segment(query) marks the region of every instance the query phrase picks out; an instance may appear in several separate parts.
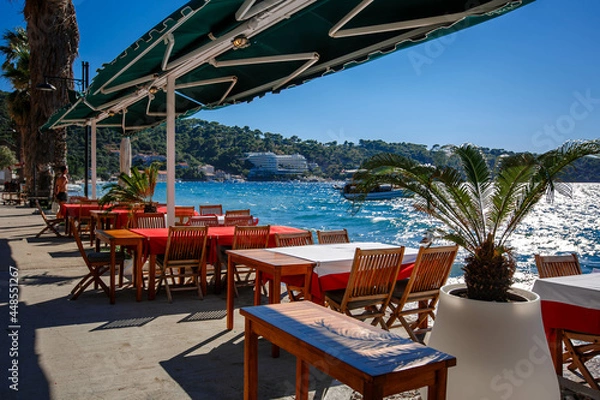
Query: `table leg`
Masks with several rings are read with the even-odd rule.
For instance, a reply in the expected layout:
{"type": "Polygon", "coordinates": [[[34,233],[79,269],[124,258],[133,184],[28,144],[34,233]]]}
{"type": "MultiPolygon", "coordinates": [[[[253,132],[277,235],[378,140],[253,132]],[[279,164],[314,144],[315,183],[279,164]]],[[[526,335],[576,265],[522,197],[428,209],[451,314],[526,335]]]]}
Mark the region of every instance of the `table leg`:
{"type": "MultiPolygon", "coordinates": [[[[148,299],[150,300],[154,300],[156,296],[155,276],[156,276],[156,254],[149,254],[149,266],[148,299]]],[[[140,268],[140,269],[144,266],[141,266],[140,268]]]]}
{"type": "Polygon", "coordinates": [[[262,284],[261,286],[262,278],[262,272],[258,270],[255,270],[255,280],[254,301],[254,305],[256,306],[261,304],[261,292],[262,284]]]}
{"type": "Polygon", "coordinates": [[[296,363],[296,399],[303,400],[308,400],[309,378],[309,364],[303,361],[299,358],[297,358],[296,363]]]}
{"type": "Polygon", "coordinates": [[[232,331],[233,327],[233,321],[234,297],[235,287],[234,289],[235,282],[233,269],[234,265],[232,261],[232,257],[231,254],[228,258],[227,269],[227,329],[232,331]]]}
{"type": "MultiPolygon", "coordinates": [[[[221,254],[222,250],[218,243],[214,244],[211,243],[209,247],[212,250],[216,253],[216,265],[214,265],[215,283],[215,294],[220,294],[221,290],[221,269],[223,265],[223,258],[221,254]]],[[[211,239],[214,240],[216,239],[211,239]]]]}
{"type": "MultiPolygon", "coordinates": [[[[275,269],[273,274],[272,287],[271,286],[272,291],[272,295],[270,295],[270,300],[271,304],[280,304],[281,288],[281,275],[279,269],[275,269]]],[[[272,358],[278,358],[280,354],[280,350],[278,346],[272,344],[271,348],[271,352],[272,358]]]]}
{"type": "Polygon", "coordinates": [[[252,320],[246,318],[245,328],[244,351],[244,400],[254,400],[258,398],[258,335],[253,330],[252,320]]]}
{"type": "Polygon", "coordinates": [[[143,278],[142,271],[143,266],[141,262],[142,256],[141,257],[142,251],[142,243],[140,239],[136,246],[134,257],[134,271],[135,275],[136,295],[136,301],[142,301],[143,278]]]}
{"type": "Polygon", "coordinates": [[[447,380],[447,370],[445,367],[444,369],[440,369],[435,372],[435,377],[434,384],[428,386],[428,393],[427,400],[446,400],[447,380]]]}
{"type": "Polygon", "coordinates": [[[305,273],[304,292],[304,299],[308,301],[311,301],[312,297],[310,291],[310,286],[312,278],[312,267],[309,267],[305,273]]]}
{"type": "Polygon", "coordinates": [[[109,288],[109,294],[110,304],[115,304],[115,273],[116,251],[116,247],[115,243],[111,241],[110,246],[110,275],[109,279],[110,283],[109,288]]]}
{"type": "Polygon", "coordinates": [[[94,245],[95,235],[95,231],[97,223],[97,219],[92,215],[90,221],[90,246],[92,246],[94,245]]]}
{"type": "Polygon", "coordinates": [[[563,329],[552,329],[550,334],[547,339],[552,359],[555,369],[557,376],[563,376],[563,345],[562,347],[563,339],[563,329]]]}

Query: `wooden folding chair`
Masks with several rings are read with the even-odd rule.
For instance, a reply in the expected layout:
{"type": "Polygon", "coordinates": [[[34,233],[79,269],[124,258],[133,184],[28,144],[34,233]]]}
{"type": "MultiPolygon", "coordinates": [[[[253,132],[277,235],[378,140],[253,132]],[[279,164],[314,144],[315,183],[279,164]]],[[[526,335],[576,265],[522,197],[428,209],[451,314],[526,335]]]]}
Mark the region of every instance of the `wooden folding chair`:
{"type": "MultiPolygon", "coordinates": [[[[264,226],[236,226],[235,228],[232,246],[232,250],[258,249],[267,247],[269,239],[270,225],[264,226]]],[[[237,286],[254,286],[255,282],[251,277],[255,271],[254,268],[248,267],[244,265],[233,265],[233,272],[235,275],[236,285],[233,287],[237,296],[238,294],[237,286]]],[[[263,285],[263,292],[266,292],[266,288],[263,285]]],[[[227,260],[225,256],[224,261],[227,266],[227,260]]]]}
{"type": "MultiPolygon", "coordinates": [[[[303,231],[305,232],[291,233],[278,233],[274,234],[276,247],[285,247],[296,246],[313,245],[313,234],[309,231],[303,231]]],[[[286,288],[290,301],[300,301],[305,299],[304,287],[294,286],[286,283],[286,288]]]]}
{"type": "Polygon", "coordinates": [[[224,220],[224,226],[250,226],[254,225],[254,220],[253,216],[249,215],[225,215],[224,220]]]}
{"type": "Polygon", "coordinates": [[[195,210],[194,206],[175,206],[175,214],[176,222],[177,222],[182,225],[185,225],[191,217],[195,215],[195,210]]]}
{"type": "Polygon", "coordinates": [[[317,238],[319,244],[329,244],[346,243],[350,243],[348,233],[346,229],[341,230],[321,231],[317,230],[317,238]]]}
{"type": "Polygon", "coordinates": [[[50,216],[46,215],[39,202],[36,198],[36,206],[45,223],[45,227],[34,237],[38,238],[47,231],[54,233],[58,237],[63,237],[58,230],[57,227],[59,224],[65,222],[65,218],[59,218],[55,216],[50,216]]]}
{"type": "Polygon", "coordinates": [[[78,230],[81,236],[82,233],[91,234],[91,216],[88,208],[83,206],[86,205],[93,204],[97,204],[97,200],[88,200],[80,202],[78,215],[76,219],[78,230]]]}
{"type": "MultiPolygon", "coordinates": [[[[594,335],[575,331],[563,330],[563,342],[566,351],[563,354],[563,364],[567,364],[567,368],[574,373],[578,370],[582,377],[589,385],[592,389],[599,390],[598,379],[594,377],[585,363],[600,354],[600,335],[594,335]]],[[[544,256],[537,254],[534,255],[537,269],[540,278],[548,278],[564,276],[577,275],[582,273],[577,254],[573,253],[568,255],[544,256]]]]}
{"type": "Polygon", "coordinates": [[[393,327],[394,322],[398,319],[412,340],[416,342],[422,342],[416,335],[422,335],[431,329],[426,325],[429,317],[435,319],[434,312],[439,299],[440,289],[446,282],[458,251],[458,245],[453,246],[421,247],[418,254],[410,277],[396,283],[389,306],[391,314],[386,323],[389,329],[393,327]],[[417,315],[416,320],[410,323],[405,319],[409,315],[417,315]]]}
{"type": "Polygon", "coordinates": [[[167,294],[168,301],[172,303],[172,296],[171,292],[175,290],[186,290],[193,289],[197,290],[198,296],[203,300],[203,294],[206,293],[206,264],[205,259],[206,255],[207,227],[189,226],[170,226],[166,249],[164,256],[157,257],[157,264],[160,268],[160,274],[157,279],[157,293],[163,283],[164,283],[167,294]],[[169,279],[179,284],[169,284],[169,279]]]}
{"type": "Polygon", "coordinates": [[[228,216],[247,216],[251,215],[250,210],[251,209],[238,209],[234,210],[226,210],[225,215],[228,216]]]}
{"type": "MultiPolygon", "coordinates": [[[[89,271],[76,285],[71,292],[71,300],[76,300],[79,296],[90,284],[94,283],[95,288],[99,287],[109,296],[109,288],[100,277],[110,271],[110,267],[111,261],[110,256],[110,252],[98,252],[91,250],[86,251],[83,246],[78,227],[74,221],[71,221],[71,231],[76,242],[81,255],[89,271]]],[[[123,285],[123,266],[125,257],[122,251],[115,254],[115,263],[119,265],[119,286],[123,285]]]]}
{"type": "Polygon", "coordinates": [[[219,220],[217,215],[202,215],[200,216],[194,216],[190,218],[187,224],[189,226],[218,226],[220,225],[219,220]]]}
{"type": "Polygon", "coordinates": [[[199,205],[199,212],[200,216],[209,215],[222,215],[223,213],[222,205],[220,204],[216,204],[218,205],[199,205]]]}
{"type": "Polygon", "coordinates": [[[356,249],[348,284],[345,289],[328,291],[324,293],[325,303],[334,310],[360,320],[373,319],[372,325],[380,325],[383,329],[388,330],[384,318],[401,265],[405,249],[403,246],[399,248],[364,250],[356,249]],[[354,313],[357,309],[361,313],[354,313]]]}
{"type": "Polygon", "coordinates": [[[544,256],[537,254],[534,255],[538,273],[540,278],[558,277],[561,276],[578,275],[582,273],[578,259],[576,254],[573,253],[568,255],[550,256],[544,256]]]}
{"type": "Polygon", "coordinates": [[[132,223],[132,228],[141,228],[145,229],[160,228],[166,228],[165,213],[149,213],[137,212],[132,214],[131,225],[132,223]]]}

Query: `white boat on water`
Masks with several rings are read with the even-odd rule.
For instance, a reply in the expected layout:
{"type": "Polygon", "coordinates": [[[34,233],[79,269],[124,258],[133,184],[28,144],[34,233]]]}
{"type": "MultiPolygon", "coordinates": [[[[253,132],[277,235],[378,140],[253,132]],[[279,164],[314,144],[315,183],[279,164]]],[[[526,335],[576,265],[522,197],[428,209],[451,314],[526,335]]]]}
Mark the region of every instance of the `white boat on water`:
{"type": "Polygon", "coordinates": [[[401,189],[393,187],[391,184],[382,184],[365,195],[364,193],[357,191],[356,184],[348,183],[340,190],[343,197],[349,200],[362,200],[360,199],[369,200],[382,200],[405,197],[411,196],[405,191],[401,189]]]}
{"type": "Polygon", "coordinates": [[[84,192],[83,186],[78,184],[70,183],[68,184],[67,185],[67,192],[69,197],[76,196],[83,196],[84,192]]]}

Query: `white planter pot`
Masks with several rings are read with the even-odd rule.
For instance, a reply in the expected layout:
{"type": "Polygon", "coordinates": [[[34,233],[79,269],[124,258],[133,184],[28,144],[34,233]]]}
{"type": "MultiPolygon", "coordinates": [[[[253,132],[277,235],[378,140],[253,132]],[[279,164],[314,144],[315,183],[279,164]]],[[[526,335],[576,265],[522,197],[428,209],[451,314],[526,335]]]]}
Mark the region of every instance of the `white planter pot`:
{"type": "Polygon", "coordinates": [[[448,293],[465,285],[447,285],[442,288],[435,322],[428,345],[456,357],[458,365],[449,369],[447,400],[543,400],[560,399],[560,391],[543,328],[539,295],[532,292],[520,289],[513,289],[516,293],[529,300],[524,302],[501,303],[464,299],[448,293]]]}

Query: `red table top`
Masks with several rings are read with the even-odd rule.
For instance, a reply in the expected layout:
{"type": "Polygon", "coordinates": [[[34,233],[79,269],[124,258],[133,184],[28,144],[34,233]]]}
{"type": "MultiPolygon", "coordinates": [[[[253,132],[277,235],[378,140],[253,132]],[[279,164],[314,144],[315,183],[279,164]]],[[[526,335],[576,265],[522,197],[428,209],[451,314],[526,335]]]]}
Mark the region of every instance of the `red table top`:
{"type": "Polygon", "coordinates": [[[103,208],[96,203],[64,203],[60,205],[60,213],[65,216],[70,217],[79,217],[81,208],[82,216],[89,216],[91,210],[98,210],[103,208]]]}
{"type": "MultiPolygon", "coordinates": [[[[208,227],[209,253],[206,260],[213,263],[216,259],[216,251],[217,245],[224,246],[232,246],[235,226],[208,227]]],[[[168,228],[156,228],[154,229],[130,229],[134,232],[146,237],[148,240],[148,253],[155,255],[164,254],[166,247],[168,236],[168,228]]],[[[275,247],[275,241],[274,237],[275,233],[289,233],[302,232],[303,230],[296,228],[285,226],[271,226],[270,230],[269,247],[275,247]]]]}
{"type": "Polygon", "coordinates": [[[532,291],[537,293],[541,299],[541,307],[544,327],[549,340],[553,337],[555,330],[562,329],[593,334],[600,334],[600,274],[584,274],[570,276],[540,279],[535,281],[532,291]]]}

